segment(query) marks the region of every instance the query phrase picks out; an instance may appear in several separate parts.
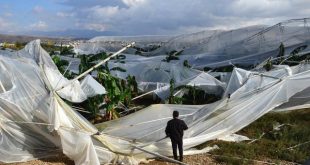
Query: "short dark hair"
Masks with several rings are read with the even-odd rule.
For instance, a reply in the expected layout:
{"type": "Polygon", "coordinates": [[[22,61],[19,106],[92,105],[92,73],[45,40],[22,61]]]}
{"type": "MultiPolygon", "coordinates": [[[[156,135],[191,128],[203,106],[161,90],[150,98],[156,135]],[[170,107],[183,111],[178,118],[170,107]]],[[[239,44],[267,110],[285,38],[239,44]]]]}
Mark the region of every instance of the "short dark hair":
{"type": "Polygon", "coordinates": [[[173,111],[173,118],[175,118],[179,117],[179,112],[177,111],[173,111]]]}

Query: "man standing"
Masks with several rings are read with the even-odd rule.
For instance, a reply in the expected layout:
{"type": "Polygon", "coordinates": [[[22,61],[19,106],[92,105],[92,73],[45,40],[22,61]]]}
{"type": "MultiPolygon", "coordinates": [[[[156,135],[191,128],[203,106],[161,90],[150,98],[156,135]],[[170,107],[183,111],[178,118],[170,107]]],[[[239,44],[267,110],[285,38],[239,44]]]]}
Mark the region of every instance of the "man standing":
{"type": "Polygon", "coordinates": [[[168,120],[167,126],[165,131],[167,136],[170,137],[172,145],[173,152],[174,158],[175,160],[179,160],[177,158],[177,147],[179,150],[179,157],[180,155],[179,161],[183,162],[183,131],[188,129],[188,128],[184,121],[177,118],[179,117],[179,111],[174,111],[173,114],[173,119],[169,121],[168,120]]]}

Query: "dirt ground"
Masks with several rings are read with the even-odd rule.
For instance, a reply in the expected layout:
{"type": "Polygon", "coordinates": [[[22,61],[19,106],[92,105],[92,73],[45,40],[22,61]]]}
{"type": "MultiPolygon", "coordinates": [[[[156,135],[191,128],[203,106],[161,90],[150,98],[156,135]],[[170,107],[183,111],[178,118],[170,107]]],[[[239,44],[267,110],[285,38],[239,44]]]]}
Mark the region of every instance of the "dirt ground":
{"type": "MultiPolygon", "coordinates": [[[[74,165],[74,162],[69,159],[65,156],[64,155],[60,155],[56,157],[43,159],[30,161],[29,162],[19,163],[14,163],[8,165],[74,165]]],[[[206,164],[211,165],[219,165],[218,163],[214,163],[216,162],[211,158],[208,156],[201,154],[199,155],[185,156],[184,158],[184,162],[189,164],[190,165],[202,165],[206,164]]],[[[147,164],[140,164],[143,165],[175,165],[175,164],[162,161],[158,160],[154,160],[147,164]]]]}
{"type": "MultiPolygon", "coordinates": [[[[74,162],[62,154],[59,154],[59,156],[51,158],[47,158],[43,159],[30,161],[22,163],[12,163],[7,165],[74,165],[74,162]]],[[[199,154],[197,155],[185,156],[184,159],[184,163],[188,164],[189,165],[226,165],[215,161],[213,157],[212,157],[208,154],[199,154]]],[[[166,161],[154,160],[147,164],[140,164],[143,165],[174,165],[176,164],[165,162],[166,161]]],[[[294,164],[287,162],[282,162],[284,161],[278,162],[278,160],[276,164],[283,165],[294,165],[294,164]]],[[[267,163],[259,162],[253,162],[254,165],[264,165],[267,163]]],[[[264,161],[269,162],[270,162],[271,165],[273,161],[267,160],[264,161]]]]}
{"type": "Polygon", "coordinates": [[[7,165],[74,165],[74,162],[68,158],[64,155],[63,154],[59,154],[59,155],[54,157],[41,159],[37,160],[30,161],[21,163],[11,163],[7,165]]]}
{"type": "MultiPolygon", "coordinates": [[[[205,154],[199,154],[197,155],[185,156],[183,162],[189,165],[221,165],[218,163],[216,163],[214,159],[209,156],[205,154]]],[[[175,164],[162,161],[156,160],[154,161],[149,162],[151,163],[145,164],[148,165],[175,165],[175,164]]]]}

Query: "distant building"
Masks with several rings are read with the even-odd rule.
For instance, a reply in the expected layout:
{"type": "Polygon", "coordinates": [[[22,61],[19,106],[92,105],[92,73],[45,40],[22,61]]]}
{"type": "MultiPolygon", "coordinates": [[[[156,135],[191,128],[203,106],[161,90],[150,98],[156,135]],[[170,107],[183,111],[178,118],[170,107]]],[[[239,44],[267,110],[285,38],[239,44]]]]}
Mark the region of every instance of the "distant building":
{"type": "Polygon", "coordinates": [[[69,47],[73,46],[69,43],[65,43],[60,42],[56,43],[55,42],[54,46],[63,47],[69,47]]]}
{"type": "Polygon", "coordinates": [[[60,55],[61,52],[59,51],[54,51],[55,56],[56,55],[60,55]]]}
{"type": "Polygon", "coordinates": [[[9,48],[14,48],[16,45],[14,43],[10,43],[4,42],[5,43],[0,43],[1,48],[2,47],[9,48]]]}

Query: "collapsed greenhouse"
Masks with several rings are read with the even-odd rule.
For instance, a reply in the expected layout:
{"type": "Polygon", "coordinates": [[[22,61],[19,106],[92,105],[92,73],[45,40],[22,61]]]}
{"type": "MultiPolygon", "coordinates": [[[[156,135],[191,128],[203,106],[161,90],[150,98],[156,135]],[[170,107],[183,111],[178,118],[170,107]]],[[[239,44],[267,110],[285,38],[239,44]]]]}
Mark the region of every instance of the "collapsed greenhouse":
{"type": "MultiPolygon", "coordinates": [[[[162,99],[168,98],[166,92],[170,89],[169,82],[171,78],[175,79],[177,85],[192,85],[211,93],[224,96],[219,100],[213,103],[202,105],[189,105],[155,104],[124,117],[94,125],[87,120],[68,104],[68,102],[79,103],[93,96],[106,93],[106,89],[91,76],[87,75],[80,83],[77,79],[67,80],[59,71],[49,55],[40,45],[40,40],[30,42],[23,50],[14,52],[0,51],[1,66],[0,89],[0,163],[22,162],[45,157],[53,156],[61,151],[77,164],[103,164],[113,162],[122,162],[126,164],[137,164],[155,156],[151,153],[167,156],[172,156],[170,141],[166,136],[164,131],[167,121],[171,119],[172,111],[176,110],[180,111],[180,118],[186,122],[189,128],[184,135],[184,143],[185,155],[207,152],[208,148],[198,150],[193,147],[213,139],[228,138],[263,115],[271,111],[281,111],[309,107],[310,71],[310,63],[306,60],[294,66],[278,65],[267,71],[258,65],[255,69],[249,70],[234,67],[227,84],[216,79],[209,73],[181,66],[176,63],[165,63],[157,56],[147,58],[143,57],[131,58],[127,55],[126,63],[109,63],[110,67],[124,67],[127,73],[116,71],[110,73],[124,80],[127,74],[135,75],[139,85],[139,90],[145,92],[152,91],[162,99]]],[[[309,43],[310,33],[298,27],[295,33],[287,32],[295,37],[286,40],[293,44],[283,43],[289,45],[287,51],[309,43]]],[[[243,57],[253,60],[257,62],[262,62],[276,53],[273,49],[257,53],[247,52],[252,55],[238,57],[230,61],[244,61],[243,57]]],[[[307,54],[310,49],[304,48],[301,54],[307,54]]],[[[208,66],[219,64],[218,66],[225,65],[216,61],[208,66]]],[[[195,61],[185,57],[195,66],[195,61]]],[[[196,66],[201,66],[201,57],[196,66]]],[[[245,40],[252,41],[255,36],[245,40]]],[[[205,59],[209,59],[211,55],[207,55],[205,59]]]]}

